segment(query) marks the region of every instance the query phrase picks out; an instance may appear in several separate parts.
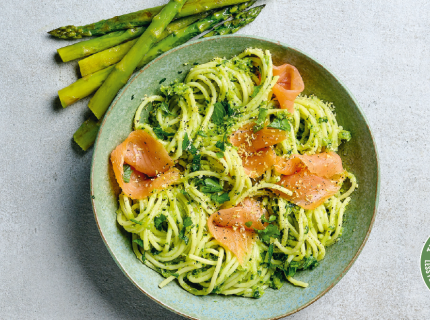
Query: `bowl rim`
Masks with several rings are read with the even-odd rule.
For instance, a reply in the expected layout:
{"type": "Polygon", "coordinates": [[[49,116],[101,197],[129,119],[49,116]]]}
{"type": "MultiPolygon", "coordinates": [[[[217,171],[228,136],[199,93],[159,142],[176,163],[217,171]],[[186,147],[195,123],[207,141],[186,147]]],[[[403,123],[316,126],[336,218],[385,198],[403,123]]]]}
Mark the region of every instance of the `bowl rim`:
{"type": "Polygon", "coordinates": [[[364,119],[370,135],[373,145],[375,151],[376,167],[377,174],[376,178],[375,203],[373,214],[367,231],[363,241],[354,256],[345,268],[335,280],[323,291],[310,301],[292,311],[286,313],[275,317],[267,318],[267,320],[274,320],[289,316],[309,306],[326,294],[330,290],[342,279],[352,266],[362,251],[369,237],[374,224],[379,203],[380,179],[380,171],[379,156],[375,139],[372,133],[368,120],[356,99],[350,91],[328,68],[324,66],[316,59],[300,50],[290,46],[280,41],[270,39],[251,35],[225,35],[198,39],[191,41],[170,50],[159,56],[143,67],[131,77],[127,83],[117,95],[109,107],[100,126],[95,143],[91,162],[90,185],[91,200],[93,212],[97,227],[105,245],[113,259],[125,276],[142,292],[148,297],[170,311],[189,319],[199,319],[181,312],[159,300],[154,297],[137,284],[122,265],[110,247],[102,231],[99,221],[95,204],[94,189],[94,171],[95,161],[98,145],[98,141],[100,137],[107,118],[118,102],[133,82],[149,67],[156,62],[173,53],[186,47],[196,45],[202,42],[217,40],[221,38],[246,38],[268,42],[272,44],[289,48],[302,54],[315,62],[336,80],[345,90],[356,106],[359,113],[364,119]]]}

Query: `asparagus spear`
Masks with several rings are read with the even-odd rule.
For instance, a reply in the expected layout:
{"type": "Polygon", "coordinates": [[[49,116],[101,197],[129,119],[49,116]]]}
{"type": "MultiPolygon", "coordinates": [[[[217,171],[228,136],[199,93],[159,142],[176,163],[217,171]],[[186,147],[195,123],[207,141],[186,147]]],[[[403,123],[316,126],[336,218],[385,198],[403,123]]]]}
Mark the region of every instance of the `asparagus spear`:
{"type": "MultiPolygon", "coordinates": [[[[220,22],[229,18],[231,14],[240,12],[252,5],[256,1],[250,1],[245,3],[226,8],[215,13],[181,30],[177,31],[166,39],[158,43],[153,47],[139,64],[138,68],[141,67],[162,53],[166,52],[172,48],[184,43],[190,39],[213,27],[220,22]]],[[[101,52],[79,61],[80,70],[83,77],[84,76],[96,72],[113,64],[121,60],[133,45],[136,41],[134,40],[101,52]]]]}
{"type": "Polygon", "coordinates": [[[262,5],[257,7],[252,8],[246,12],[242,12],[235,16],[235,19],[225,22],[219,26],[218,26],[212,31],[202,37],[208,37],[220,35],[233,34],[246,25],[254,21],[261,11],[266,5],[262,5]]]}
{"type": "MultiPolygon", "coordinates": [[[[124,49],[128,49],[134,44],[134,40],[125,43],[117,47],[96,54],[80,61],[81,72],[83,75],[88,73],[88,71],[95,72],[85,76],[69,86],[60,90],[58,93],[63,107],[66,107],[96,91],[100,87],[111,71],[113,67],[113,65],[105,69],[97,70],[101,67],[106,67],[120,60],[126,53],[124,49]]],[[[231,14],[240,12],[252,5],[256,1],[251,1],[246,3],[227,8],[213,14],[191,25],[186,28],[176,32],[156,44],[139,63],[138,68],[141,67],[159,55],[179,45],[184,43],[193,37],[211,28],[216,24],[228,18],[231,14]]]]}
{"type": "MultiPolygon", "coordinates": [[[[184,43],[210,29],[220,22],[226,20],[233,14],[241,12],[256,2],[256,0],[253,0],[219,11],[204,19],[202,19],[186,28],[177,31],[163,40],[156,46],[148,52],[140,62],[137,67],[139,69],[160,55],[167,51],[184,43]]],[[[257,14],[258,15],[260,13],[261,9],[257,14]]]]}
{"type": "Polygon", "coordinates": [[[80,72],[83,77],[98,71],[102,69],[115,64],[121,60],[136,42],[136,39],[121,44],[103,51],[99,52],[84,59],[78,61],[80,72]]]}
{"type": "MultiPolygon", "coordinates": [[[[81,73],[86,74],[86,69],[94,72],[87,75],[65,88],[61,89],[58,93],[63,107],[66,107],[96,91],[100,87],[111,71],[113,66],[95,72],[100,66],[108,66],[112,63],[109,61],[118,61],[123,57],[115,55],[120,51],[117,47],[110,50],[101,52],[80,61],[81,73]],[[99,55],[103,56],[98,60],[94,61],[93,58],[99,55]],[[84,65],[81,64],[89,59],[84,65]]],[[[192,25],[169,36],[156,44],[140,62],[138,67],[143,66],[157,56],[187,41],[198,34],[195,30],[200,30],[200,33],[210,29],[213,25],[228,18],[227,13],[231,14],[239,12],[252,5],[255,1],[251,1],[246,3],[227,8],[211,15],[197,22],[192,25]]],[[[260,13],[252,9],[244,13],[243,20],[249,15],[254,15],[260,13]]],[[[123,47],[128,44],[128,42],[120,46],[123,47]]],[[[125,55],[124,51],[121,55],[125,55]]]]}
{"type": "Polygon", "coordinates": [[[90,74],[80,79],[68,86],[58,91],[58,95],[62,106],[64,108],[88,96],[97,90],[104,82],[111,72],[114,66],[106,68],[92,74],[90,74]]]}
{"type": "MultiPolygon", "coordinates": [[[[83,145],[88,146],[87,148],[94,143],[96,136],[91,133],[93,132],[87,129],[87,133],[80,128],[85,128],[90,125],[85,123],[79,128],[77,132],[84,132],[84,134],[74,136],[75,140],[79,145],[83,145]]],[[[174,47],[175,45],[172,41],[176,35],[174,33],[167,38],[157,44],[147,55],[151,55],[151,52],[160,52],[157,50],[164,50],[166,51],[172,48],[164,45],[170,44],[174,47]]],[[[262,8],[258,11],[252,9],[244,13],[243,18],[247,17],[247,15],[258,15],[262,8]]],[[[146,60],[146,56],[141,62],[142,64],[146,60]]],[[[251,1],[250,5],[256,1],[251,1]]],[[[95,121],[90,123],[94,123],[93,126],[95,126],[95,121]]],[[[103,70],[96,72],[99,73],[103,71],[103,70]]],[[[206,30],[201,30],[202,33],[206,30]]],[[[108,68],[114,68],[112,66],[108,68]]],[[[76,94],[80,94],[77,91],[76,94]]],[[[191,27],[190,25],[187,29],[191,27]]],[[[206,18],[209,19],[210,17],[206,18]]]]}
{"type": "MultiPolygon", "coordinates": [[[[141,36],[146,29],[144,26],[110,33],[103,36],[88,40],[79,42],[65,47],[59,48],[57,51],[63,62],[67,62],[76,59],[82,58],[107,49],[118,45],[124,42],[141,36]]],[[[160,37],[162,39],[175,31],[179,30],[203,18],[209,14],[209,12],[205,12],[198,14],[178,19],[169,24],[160,37]]]]}
{"type": "Polygon", "coordinates": [[[101,122],[101,120],[99,121],[94,120],[92,116],[85,121],[75,133],[73,137],[75,142],[85,151],[93,144],[96,138],[101,122]]]}
{"type": "MultiPolygon", "coordinates": [[[[109,19],[86,25],[77,27],[72,25],[65,26],[49,31],[48,33],[55,37],[63,39],[78,39],[84,37],[103,35],[110,32],[138,27],[150,24],[152,20],[165,6],[156,7],[114,17],[109,19]]],[[[181,11],[177,14],[176,18],[180,18],[211,10],[244,2],[247,0],[189,0],[183,7],[181,11]]]]}

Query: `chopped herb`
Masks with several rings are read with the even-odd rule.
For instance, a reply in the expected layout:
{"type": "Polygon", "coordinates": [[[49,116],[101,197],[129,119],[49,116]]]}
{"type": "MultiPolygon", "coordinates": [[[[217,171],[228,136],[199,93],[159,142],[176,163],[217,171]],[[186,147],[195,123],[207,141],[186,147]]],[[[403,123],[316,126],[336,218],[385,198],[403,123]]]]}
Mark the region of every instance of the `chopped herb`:
{"type": "Polygon", "coordinates": [[[268,110],[264,108],[260,108],[259,111],[258,120],[257,118],[256,124],[253,128],[253,131],[254,133],[259,131],[263,129],[264,128],[265,120],[267,116],[268,112],[268,110]]]}
{"type": "Polygon", "coordinates": [[[184,227],[179,233],[179,239],[184,240],[185,244],[188,244],[189,239],[185,234],[186,228],[184,227]]]}
{"type": "Polygon", "coordinates": [[[186,227],[192,226],[193,223],[191,218],[189,217],[187,217],[183,222],[183,226],[186,227]]]}
{"type": "Polygon", "coordinates": [[[266,116],[267,118],[268,110],[264,108],[260,108],[259,111],[258,119],[257,120],[257,124],[259,124],[264,123],[266,116]]]}
{"type": "Polygon", "coordinates": [[[197,155],[196,153],[193,158],[191,167],[191,171],[194,172],[200,170],[201,166],[200,160],[201,162],[201,155],[199,154],[197,155]]]}
{"type": "Polygon", "coordinates": [[[129,165],[125,164],[123,167],[123,180],[125,183],[129,183],[130,182],[130,178],[133,171],[129,165]]]}
{"type": "Polygon", "coordinates": [[[273,257],[273,259],[283,261],[283,263],[286,259],[287,261],[288,255],[281,252],[274,252],[273,257]]]}
{"type": "Polygon", "coordinates": [[[140,221],[134,219],[130,219],[130,221],[135,222],[133,223],[141,225],[144,224],[140,221]]]}
{"type": "Polygon", "coordinates": [[[197,150],[195,146],[193,145],[192,144],[190,140],[189,141],[188,133],[185,133],[185,135],[182,144],[182,148],[184,151],[188,151],[192,154],[195,155],[197,152],[197,150]]]}
{"type": "Polygon", "coordinates": [[[154,103],[151,102],[147,104],[146,108],[143,108],[140,114],[140,118],[139,123],[140,124],[148,123],[149,124],[153,127],[159,126],[159,123],[156,117],[154,110],[154,103]]]}
{"type": "Polygon", "coordinates": [[[224,121],[224,117],[226,114],[225,108],[221,102],[217,102],[214,106],[214,110],[211,118],[212,122],[218,125],[222,125],[224,121]]]}
{"type": "Polygon", "coordinates": [[[189,239],[185,234],[187,227],[193,226],[192,225],[192,221],[190,217],[187,217],[183,222],[183,227],[179,234],[179,238],[185,241],[185,244],[188,244],[189,239]]]}
{"type": "Polygon", "coordinates": [[[194,155],[197,153],[197,148],[193,145],[191,143],[189,152],[194,155]]]}
{"type": "Polygon", "coordinates": [[[190,143],[189,136],[188,138],[188,133],[185,133],[182,143],[182,148],[184,151],[189,147],[190,143]]]}
{"type": "Polygon", "coordinates": [[[247,221],[245,224],[246,227],[250,228],[253,222],[251,221],[247,221]]]}
{"type": "Polygon", "coordinates": [[[229,102],[227,101],[221,101],[223,102],[219,102],[215,103],[214,108],[213,115],[212,113],[211,121],[220,127],[221,131],[225,132],[229,127],[233,125],[236,121],[234,118],[235,114],[235,110],[231,107],[229,102]]]}
{"type": "Polygon", "coordinates": [[[198,65],[199,63],[198,62],[194,62],[193,65],[198,65]]]}
{"type": "Polygon", "coordinates": [[[144,261],[145,263],[146,259],[145,253],[143,253],[141,259],[143,263],[144,261]]]}
{"type": "Polygon", "coordinates": [[[93,199],[95,199],[95,196],[93,195],[90,197],[93,199]]]}
{"type": "Polygon", "coordinates": [[[264,215],[261,217],[261,221],[264,222],[271,223],[276,220],[276,215],[271,215],[269,218],[269,220],[266,219],[264,215]]]}
{"type": "Polygon", "coordinates": [[[255,86],[254,89],[253,94],[252,92],[251,96],[253,99],[259,92],[262,86],[263,85],[258,85],[260,86],[255,86]]]}
{"type": "Polygon", "coordinates": [[[200,186],[200,185],[204,186],[205,184],[204,180],[203,180],[199,178],[195,178],[194,180],[195,186],[200,186]]]}
{"type": "Polygon", "coordinates": [[[178,74],[180,74],[184,71],[178,71],[178,74]]]}
{"type": "Polygon", "coordinates": [[[285,272],[285,276],[287,277],[289,276],[293,277],[296,273],[297,269],[300,265],[300,263],[296,261],[291,261],[287,268],[285,272]]]}
{"type": "Polygon", "coordinates": [[[157,250],[154,248],[155,247],[151,248],[151,254],[156,255],[160,254],[162,252],[157,250]]]}
{"type": "Polygon", "coordinates": [[[322,117],[318,118],[318,123],[327,123],[328,121],[328,120],[327,116],[322,117]]]}
{"type": "Polygon", "coordinates": [[[215,145],[215,146],[221,150],[221,151],[225,151],[225,145],[224,141],[217,141],[215,145]]]}
{"type": "Polygon", "coordinates": [[[217,153],[217,157],[219,158],[223,158],[224,156],[224,152],[226,148],[225,146],[226,144],[226,134],[224,134],[222,141],[217,141],[215,145],[216,147],[220,149],[220,152],[217,153]]]}
{"type": "Polygon", "coordinates": [[[159,83],[160,84],[162,84],[165,80],[166,82],[166,78],[164,78],[160,80],[159,83]]]}
{"type": "Polygon", "coordinates": [[[177,273],[171,273],[171,275],[177,278],[179,277],[179,274],[177,273]]]}
{"type": "Polygon", "coordinates": [[[205,193],[210,193],[219,192],[223,190],[222,186],[220,184],[213,180],[209,178],[204,179],[205,185],[201,190],[205,193]]]}
{"type": "Polygon", "coordinates": [[[219,204],[221,204],[225,202],[230,200],[228,193],[224,193],[220,195],[216,194],[212,194],[211,197],[212,201],[217,202],[219,204]]]}
{"type": "Polygon", "coordinates": [[[132,241],[137,244],[141,247],[145,246],[143,245],[143,241],[140,239],[136,239],[132,241]]]}
{"type": "Polygon", "coordinates": [[[308,269],[313,269],[319,265],[319,264],[316,258],[312,256],[306,258],[301,269],[305,270],[308,269]]]}
{"type": "Polygon", "coordinates": [[[162,111],[168,114],[173,115],[170,111],[169,109],[169,105],[165,102],[164,101],[159,105],[161,106],[159,106],[162,111]]]}
{"type": "Polygon", "coordinates": [[[131,100],[133,100],[135,96],[133,94],[131,97],[131,100]]]}
{"type": "Polygon", "coordinates": [[[283,279],[284,277],[282,273],[283,272],[283,268],[277,268],[273,275],[272,275],[270,283],[270,287],[273,289],[278,290],[282,287],[284,283],[283,279]]]}
{"type": "Polygon", "coordinates": [[[170,136],[174,136],[174,133],[169,133],[164,131],[161,127],[157,126],[158,127],[154,127],[153,130],[158,139],[164,140],[168,138],[170,136]]]}
{"type": "Polygon", "coordinates": [[[269,224],[264,230],[256,230],[261,240],[262,241],[268,243],[270,242],[270,238],[279,238],[280,234],[280,232],[277,226],[273,224],[269,224]]]}
{"type": "Polygon", "coordinates": [[[276,118],[272,123],[268,125],[269,128],[280,129],[280,130],[289,131],[291,128],[290,124],[288,120],[289,119],[280,119],[276,118]]]}
{"type": "Polygon", "coordinates": [[[207,134],[200,130],[197,132],[197,135],[199,135],[203,137],[208,137],[207,134]]]}
{"type": "Polygon", "coordinates": [[[227,101],[225,104],[226,104],[225,106],[226,112],[228,116],[232,116],[234,114],[234,110],[227,101]]]}
{"type": "Polygon", "coordinates": [[[154,225],[157,230],[162,231],[163,229],[163,223],[165,222],[167,218],[164,214],[160,214],[159,216],[155,217],[154,221],[154,225]]]}
{"type": "Polygon", "coordinates": [[[180,189],[180,191],[183,195],[188,196],[189,196],[188,192],[185,190],[184,189],[180,189]]]}
{"type": "Polygon", "coordinates": [[[267,262],[269,267],[271,266],[271,262],[273,254],[274,246],[272,242],[269,246],[267,254],[267,262]]]}

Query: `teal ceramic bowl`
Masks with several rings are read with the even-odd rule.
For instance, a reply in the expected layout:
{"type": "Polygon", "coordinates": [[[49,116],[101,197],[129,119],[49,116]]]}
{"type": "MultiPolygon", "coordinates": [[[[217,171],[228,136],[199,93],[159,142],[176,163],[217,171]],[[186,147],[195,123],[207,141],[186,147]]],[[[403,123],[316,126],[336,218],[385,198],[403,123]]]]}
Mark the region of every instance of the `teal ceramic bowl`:
{"type": "Polygon", "coordinates": [[[308,306],[326,293],[342,278],[357,258],[369,236],[375,217],[378,199],[379,174],[376,148],[369,127],[359,106],[347,89],[325,68],[305,54],[280,42],[249,36],[228,36],[208,38],[187,43],[164,54],[144,67],[128,83],[118,95],[110,107],[102,123],[95,146],[92,165],[91,180],[91,189],[95,218],[102,237],[109,251],[117,264],[124,273],[143,293],[170,310],[186,317],[194,319],[275,319],[289,315],[308,306]],[[131,249],[130,237],[116,222],[117,198],[118,190],[109,159],[111,151],[126,138],[132,129],[132,119],[141,99],[146,95],[157,94],[161,78],[166,78],[168,82],[177,79],[182,80],[194,62],[203,63],[215,57],[231,57],[249,47],[254,47],[270,50],[275,64],[289,63],[297,67],[303,78],[305,85],[305,94],[316,94],[319,98],[335,103],[338,123],[352,133],[352,140],[342,146],[339,151],[345,167],[356,175],[359,187],[347,209],[347,220],[341,241],[327,249],[326,257],[317,268],[312,271],[301,272],[298,278],[310,284],[306,289],[295,287],[289,284],[284,285],[280,291],[268,289],[261,299],[253,299],[230,296],[195,296],[187,292],[174,282],[159,290],[158,285],[163,279],[160,275],[138,261],[131,249]]]}

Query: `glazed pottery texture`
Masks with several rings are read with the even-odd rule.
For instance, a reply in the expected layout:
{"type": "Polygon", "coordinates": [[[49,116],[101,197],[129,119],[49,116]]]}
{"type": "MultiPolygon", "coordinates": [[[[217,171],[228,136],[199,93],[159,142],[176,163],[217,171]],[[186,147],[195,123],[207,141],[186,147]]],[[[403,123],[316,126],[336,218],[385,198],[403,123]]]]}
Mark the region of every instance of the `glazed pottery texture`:
{"type": "MultiPolygon", "coordinates": [[[[368,125],[358,105],[347,89],[324,67],[301,52],[276,41],[241,35],[237,36],[228,36],[208,38],[188,43],[164,54],[146,66],[133,77],[119,94],[109,109],[99,132],[94,151],[91,176],[91,189],[95,218],[104,241],[113,258],[124,273],[142,292],[169,309],[189,318],[204,319],[276,319],[298,311],[318,299],[336,284],[352,265],[368,238],[375,216],[378,199],[379,176],[376,148],[368,125]],[[126,138],[131,131],[134,114],[142,99],[146,95],[158,94],[161,80],[166,78],[164,85],[176,79],[182,80],[194,63],[205,63],[215,57],[223,57],[230,58],[249,47],[271,50],[275,66],[286,63],[296,66],[302,75],[305,85],[304,95],[314,94],[325,101],[334,102],[338,123],[352,133],[352,140],[342,145],[339,150],[345,168],[356,175],[359,187],[353,194],[351,202],[347,208],[343,235],[340,241],[327,249],[327,254],[316,269],[297,273],[296,278],[309,283],[309,287],[305,289],[286,284],[279,290],[268,289],[260,299],[213,295],[205,296],[195,296],[187,292],[174,282],[161,289],[157,286],[164,278],[138,261],[131,249],[130,236],[116,223],[117,197],[119,190],[112,171],[109,157],[112,150],[126,138]]],[[[138,303],[139,297],[133,297],[134,303],[138,303]]]]}

